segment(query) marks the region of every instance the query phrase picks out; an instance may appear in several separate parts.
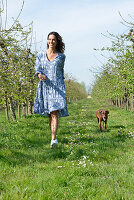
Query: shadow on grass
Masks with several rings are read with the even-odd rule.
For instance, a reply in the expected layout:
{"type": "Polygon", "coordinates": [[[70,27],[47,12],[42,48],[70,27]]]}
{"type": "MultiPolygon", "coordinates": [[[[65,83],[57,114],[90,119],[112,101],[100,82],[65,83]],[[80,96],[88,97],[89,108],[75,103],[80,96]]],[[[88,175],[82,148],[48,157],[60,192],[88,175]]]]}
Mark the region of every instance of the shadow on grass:
{"type": "Polygon", "coordinates": [[[26,119],[33,118],[41,118],[48,119],[48,117],[44,115],[34,114],[30,115],[28,115],[27,114],[26,119]]]}
{"type": "Polygon", "coordinates": [[[23,147],[28,148],[34,147],[36,149],[37,148],[41,148],[48,143],[48,140],[43,138],[41,138],[37,137],[39,138],[26,139],[24,140],[22,144],[23,144],[23,147]]]}
{"type": "Polygon", "coordinates": [[[19,165],[23,166],[27,165],[31,160],[33,162],[34,160],[32,156],[24,153],[20,153],[22,152],[12,150],[11,153],[12,154],[9,158],[9,155],[8,158],[5,154],[5,156],[0,156],[1,160],[2,161],[13,167],[19,165]]]}
{"type": "MultiPolygon", "coordinates": [[[[46,136],[39,134],[39,132],[44,126],[42,122],[37,120],[36,122],[34,121],[28,128],[36,131],[38,128],[38,132],[37,136],[33,131],[29,139],[26,135],[23,139],[23,135],[21,138],[22,140],[19,147],[19,144],[15,150],[17,142],[12,146],[8,148],[10,150],[11,154],[7,156],[1,156],[2,161],[12,166],[16,166],[18,165],[23,166],[32,164],[37,163],[43,163],[61,159],[76,160],[80,159],[83,155],[89,156],[90,160],[102,159],[109,162],[110,158],[110,154],[112,158],[117,155],[112,154],[116,149],[123,149],[123,143],[127,139],[125,135],[120,136],[116,134],[114,135],[110,134],[111,128],[116,129],[122,128],[125,129],[125,126],[110,126],[108,129],[101,132],[100,131],[97,123],[92,124],[89,133],[92,135],[88,137],[84,136],[81,137],[78,142],[75,143],[67,149],[65,146],[70,143],[71,143],[69,135],[75,136],[75,133],[82,133],[84,127],[80,126],[78,128],[76,123],[68,126],[63,125],[64,129],[61,126],[60,130],[60,135],[64,136],[64,138],[59,137],[59,142],[61,142],[58,149],[50,149],[49,144],[48,137],[52,137],[47,133],[46,136]],[[61,130],[65,130],[63,131],[63,133],[61,130]],[[99,153],[95,153],[95,151],[99,153]]],[[[36,116],[27,116],[27,119],[35,118],[46,119],[46,116],[34,115],[36,116]]],[[[94,121],[95,119],[93,112],[92,113],[88,113],[88,117],[89,121],[94,121]]],[[[22,124],[18,125],[18,129],[22,129],[25,123],[26,122],[22,122],[22,124]]],[[[75,121],[78,118],[76,117],[75,121]]]]}
{"type": "Polygon", "coordinates": [[[10,148],[10,155],[1,156],[1,160],[11,166],[23,166],[30,165],[36,163],[44,163],[52,161],[61,159],[61,160],[65,159],[72,160],[78,160],[83,156],[87,156],[92,160],[105,160],[106,162],[110,162],[111,158],[110,157],[114,158],[114,157],[118,155],[115,155],[110,152],[115,152],[117,148],[123,152],[124,151],[122,142],[125,142],[126,138],[124,134],[124,136],[120,136],[114,135],[111,138],[111,134],[109,135],[108,136],[109,132],[110,131],[100,132],[96,130],[95,129],[91,136],[85,137],[84,136],[79,139],[78,144],[77,142],[70,146],[70,149],[65,148],[66,145],[70,143],[70,142],[69,138],[65,138],[59,139],[60,144],[58,149],[50,149],[49,142],[48,144],[48,139],[38,138],[25,139],[20,147],[15,150],[15,147],[14,149],[10,148]],[[93,152],[98,152],[97,154],[93,152]]]}
{"type": "Polygon", "coordinates": [[[126,127],[122,125],[116,125],[114,126],[110,126],[110,128],[119,129],[120,128],[124,129],[126,127]]]}
{"type": "MultiPolygon", "coordinates": [[[[44,149],[44,151],[43,152],[41,148],[39,149],[38,150],[38,154],[37,152],[33,154],[28,151],[23,152],[15,150],[10,150],[11,154],[11,156],[0,156],[1,161],[2,161],[13,167],[18,166],[25,166],[31,164],[33,165],[35,163],[43,163],[48,162],[53,160],[66,159],[69,154],[69,152],[63,151],[61,147],[57,148],[59,149],[49,149],[51,148],[44,149]]],[[[32,147],[31,150],[32,152],[32,147]]]]}

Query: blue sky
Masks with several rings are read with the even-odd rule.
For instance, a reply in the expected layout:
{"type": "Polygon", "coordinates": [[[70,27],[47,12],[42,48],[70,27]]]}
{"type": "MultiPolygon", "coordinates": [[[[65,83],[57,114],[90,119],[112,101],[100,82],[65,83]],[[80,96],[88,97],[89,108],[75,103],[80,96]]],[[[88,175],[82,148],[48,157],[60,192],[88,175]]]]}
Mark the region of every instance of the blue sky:
{"type": "MultiPolygon", "coordinates": [[[[107,30],[108,31],[115,34],[127,33],[129,29],[121,24],[121,18],[118,12],[120,11],[123,17],[127,20],[131,20],[129,14],[134,17],[134,0],[110,0],[112,1],[104,0],[69,0],[65,1],[61,0],[25,0],[24,8],[22,13],[19,19],[22,25],[26,25],[33,21],[33,26],[34,40],[36,34],[36,42],[40,42],[36,46],[38,51],[42,49],[46,48],[47,37],[48,33],[52,31],[56,31],[60,33],[66,45],[66,49],[65,53],[66,55],[65,72],[71,75],[75,78],[80,82],[84,81],[86,85],[94,84],[93,83],[95,79],[94,75],[91,71],[93,67],[95,71],[98,71],[100,65],[106,61],[103,57],[101,57],[99,52],[95,52],[92,48],[100,48],[106,46],[110,44],[110,40],[104,37],[103,37],[101,33],[106,34],[107,30]]],[[[18,14],[21,7],[21,0],[8,0],[8,25],[12,24],[12,17],[16,18],[18,14]]],[[[35,45],[32,47],[35,48],[35,45]]]]}

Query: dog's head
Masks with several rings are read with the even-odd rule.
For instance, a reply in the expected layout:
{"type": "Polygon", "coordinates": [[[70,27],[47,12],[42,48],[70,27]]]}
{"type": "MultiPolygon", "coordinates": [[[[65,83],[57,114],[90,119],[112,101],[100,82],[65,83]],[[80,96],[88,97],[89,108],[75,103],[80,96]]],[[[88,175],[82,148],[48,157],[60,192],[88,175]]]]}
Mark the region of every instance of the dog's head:
{"type": "Polygon", "coordinates": [[[104,123],[108,117],[109,111],[107,110],[101,110],[100,112],[102,116],[104,123]]]}

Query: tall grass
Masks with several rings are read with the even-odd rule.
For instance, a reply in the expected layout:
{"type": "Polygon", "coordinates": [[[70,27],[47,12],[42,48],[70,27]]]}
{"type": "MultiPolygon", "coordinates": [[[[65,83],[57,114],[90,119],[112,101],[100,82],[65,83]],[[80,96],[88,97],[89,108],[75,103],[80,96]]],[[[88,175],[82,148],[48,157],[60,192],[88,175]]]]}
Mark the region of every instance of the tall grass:
{"type": "Polygon", "coordinates": [[[50,149],[50,145],[51,135],[48,124],[48,118],[36,115],[29,116],[25,119],[20,119],[16,122],[6,121],[3,112],[0,113],[0,130],[1,138],[0,149],[1,147],[0,156],[1,156],[0,167],[1,172],[0,175],[0,199],[7,200],[19,200],[23,199],[42,200],[51,199],[49,200],[62,199],[68,200],[72,199],[85,200],[87,199],[92,200],[134,200],[134,174],[133,170],[134,166],[134,125],[133,121],[134,117],[134,113],[106,105],[100,105],[91,99],[84,99],[68,105],[70,116],[59,120],[59,127],[58,134],[59,148],[56,150],[50,149]],[[95,112],[98,107],[103,107],[110,110],[107,129],[100,133],[95,115],[95,112]]]}

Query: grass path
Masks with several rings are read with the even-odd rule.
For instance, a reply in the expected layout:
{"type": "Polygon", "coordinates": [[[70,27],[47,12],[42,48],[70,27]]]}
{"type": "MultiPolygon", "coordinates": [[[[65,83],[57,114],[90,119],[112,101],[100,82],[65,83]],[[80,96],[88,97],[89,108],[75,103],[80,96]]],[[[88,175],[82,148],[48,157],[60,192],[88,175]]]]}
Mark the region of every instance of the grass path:
{"type": "Polygon", "coordinates": [[[134,113],[113,107],[105,104],[101,105],[95,102],[91,99],[85,99],[68,105],[70,116],[65,118],[60,118],[58,134],[59,148],[55,150],[50,149],[50,142],[51,136],[48,124],[48,120],[46,117],[35,115],[29,116],[25,119],[21,119],[16,122],[11,121],[7,122],[3,113],[0,113],[0,133],[1,137],[0,146],[0,200],[7,200],[63,200],[133,200],[134,198],[134,125],[134,113]],[[100,133],[95,114],[95,110],[101,107],[105,108],[110,111],[107,128],[107,129],[100,133]]]}

